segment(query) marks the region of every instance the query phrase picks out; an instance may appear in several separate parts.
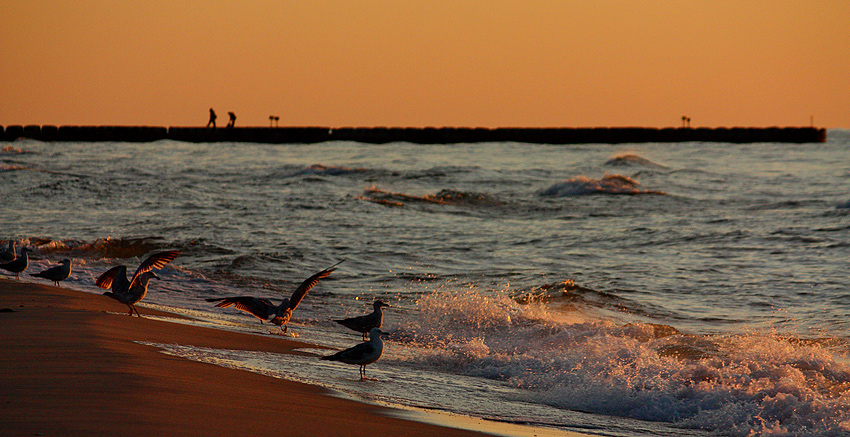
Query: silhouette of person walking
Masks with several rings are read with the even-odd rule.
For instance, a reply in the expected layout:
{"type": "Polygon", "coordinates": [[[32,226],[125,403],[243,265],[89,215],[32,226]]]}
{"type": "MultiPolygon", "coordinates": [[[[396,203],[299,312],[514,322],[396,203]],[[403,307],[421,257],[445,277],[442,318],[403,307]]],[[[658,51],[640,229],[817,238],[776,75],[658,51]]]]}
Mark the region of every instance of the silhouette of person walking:
{"type": "Polygon", "coordinates": [[[214,129],[216,126],[216,121],[217,117],[212,107],[209,111],[210,113],[210,117],[207,126],[208,127],[212,126],[214,129]]]}
{"type": "Polygon", "coordinates": [[[230,119],[227,125],[228,128],[232,128],[235,127],[236,116],[235,115],[233,112],[228,112],[228,114],[230,119]]]}

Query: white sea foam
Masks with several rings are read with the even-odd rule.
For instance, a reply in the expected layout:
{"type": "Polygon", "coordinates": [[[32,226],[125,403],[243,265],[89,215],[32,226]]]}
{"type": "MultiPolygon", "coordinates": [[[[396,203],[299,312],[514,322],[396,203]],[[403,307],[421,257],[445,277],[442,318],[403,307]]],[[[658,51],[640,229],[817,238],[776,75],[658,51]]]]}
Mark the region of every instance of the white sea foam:
{"type": "Polygon", "coordinates": [[[521,305],[504,296],[491,297],[468,289],[456,293],[437,292],[419,299],[419,317],[401,329],[411,345],[428,351],[410,355],[411,365],[425,365],[470,376],[498,380],[522,390],[521,399],[565,409],[668,423],[675,426],[726,432],[736,435],[755,433],[823,433],[850,432],[850,370],[845,357],[818,343],[809,344],[768,331],[724,336],[691,336],[641,323],[624,325],[603,321],[565,321],[547,316],[548,310],[538,305],[521,305]]]}

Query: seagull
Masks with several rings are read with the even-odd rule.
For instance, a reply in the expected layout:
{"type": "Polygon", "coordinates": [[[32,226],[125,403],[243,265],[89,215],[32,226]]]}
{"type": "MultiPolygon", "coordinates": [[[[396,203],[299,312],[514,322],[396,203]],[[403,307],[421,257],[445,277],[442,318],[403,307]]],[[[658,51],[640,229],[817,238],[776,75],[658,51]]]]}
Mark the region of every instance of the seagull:
{"type": "Polygon", "coordinates": [[[365,379],[365,371],[366,365],[373,363],[381,357],[383,350],[383,342],[380,336],[388,334],[378,328],[372,328],[369,333],[369,341],[358,344],[352,347],[328,356],[321,357],[322,360],[337,361],[349,364],[355,364],[360,366],[360,373],[361,379],[365,379]]]}
{"type": "Polygon", "coordinates": [[[13,240],[8,240],[8,248],[2,252],[0,252],[0,262],[7,263],[15,260],[17,256],[16,255],[16,242],[13,240]]]}
{"type": "Polygon", "coordinates": [[[291,317],[293,311],[299,304],[311,288],[317,284],[319,280],[328,277],[343,260],[332,266],[315,274],[307,279],[299,285],[290,298],[284,298],[280,305],[276,306],[268,299],[245,296],[218,298],[209,298],[205,301],[212,302],[219,302],[216,307],[226,308],[234,305],[238,309],[249,313],[263,321],[271,318],[271,322],[280,327],[282,333],[286,333],[288,329],[287,324],[291,317]]]}
{"type": "Polygon", "coordinates": [[[59,282],[67,279],[70,275],[72,266],[71,265],[71,260],[67,259],[63,259],[58,267],[56,266],[35,274],[31,274],[31,276],[47,279],[53,281],[58,288],[59,286],[59,282]]]}
{"type": "Polygon", "coordinates": [[[146,296],[150,278],[160,279],[152,270],[161,269],[179,255],[181,251],[169,250],[151,255],[140,264],[132,279],[128,280],[126,275],[127,267],[123,265],[116,266],[97,277],[96,284],[101,288],[112,290],[102,293],[109,297],[127,305],[130,309],[128,315],[132,316],[134,311],[141,317],[134,305],[146,296]]]}
{"type": "Polygon", "coordinates": [[[32,251],[27,247],[23,247],[21,250],[21,256],[16,258],[12,261],[2,264],[0,264],[0,268],[7,270],[11,272],[15,273],[16,279],[19,279],[19,274],[25,270],[28,266],[28,252],[32,251]]]}
{"type": "Polygon", "coordinates": [[[383,316],[382,307],[389,307],[391,306],[379,300],[376,300],[373,304],[374,311],[370,314],[338,320],[334,321],[340,324],[355,331],[361,332],[363,335],[363,340],[365,341],[370,330],[374,328],[381,328],[383,316]]]}

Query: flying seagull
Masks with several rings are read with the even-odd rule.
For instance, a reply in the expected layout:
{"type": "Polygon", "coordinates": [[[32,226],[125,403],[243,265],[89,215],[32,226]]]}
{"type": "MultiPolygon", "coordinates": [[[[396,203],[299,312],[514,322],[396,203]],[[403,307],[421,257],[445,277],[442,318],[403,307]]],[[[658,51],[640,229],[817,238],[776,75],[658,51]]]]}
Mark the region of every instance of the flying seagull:
{"type": "Polygon", "coordinates": [[[139,266],[132,278],[128,280],[126,275],[127,267],[123,265],[116,266],[97,277],[96,284],[101,288],[112,290],[102,293],[109,297],[127,305],[130,309],[128,315],[132,316],[134,311],[140,318],[141,316],[134,305],[144,298],[147,292],[149,282],[151,278],[160,279],[152,270],[161,269],[179,255],[181,251],[171,250],[153,254],[143,261],[139,266]]]}
{"type": "Polygon", "coordinates": [[[367,338],[367,334],[374,328],[381,328],[383,318],[382,307],[389,307],[391,306],[379,300],[376,300],[373,304],[374,311],[370,314],[338,320],[334,321],[348,328],[362,333],[364,342],[367,338]]]}
{"type": "Polygon", "coordinates": [[[0,253],[0,262],[7,263],[15,260],[17,256],[16,255],[16,242],[13,240],[9,240],[7,249],[0,253]]]}
{"type": "Polygon", "coordinates": [[[361,379],[365,379],[365,373],[366,365],[373,363],[381,357],[383,349],[383,342],[380,336],[388,334],[378,328],[372,328],[369,333],[369,341],[358,344],[352,347],[328,356],[321,357],[322,360],[337,361],[349,364],[359,365],[361,379]]]}
{"type": "Polygon", "coordinates": [[[55,266],[41,272],[30,275],[32,276],[47,279],[53,281],[58,288],[59,286],[59,282],[67,279],[70,275],[72,266],[71,264],[71,260],[67,259],[63,259],[59,266],[55,266]]]}
{"type": "Polygon", "coordinates": [[[211,298],[205,299],[209,302],[219,302],[216,307],[226,308],[234,305],[238,309],[249,313],[258,318],[262,321],[272,319],[270,321],[281,328],[282,333],[286,333],[288,329],[287,324],[291,317],[293,311],[299,304],[311,288],[317,284],[319,280],[328,277],[343,260],[332,266],[315,274],[303,281],[293,293],[290,298],[284,298],[280,305],[276,306],[268,299],[245,296],[218,298],[211,298]]]}
{"type": "Polygon", "coordinates": [[[32,251],[27,247],[23,247],[21,250],[21,256],[20,256],[9,262],[2,264],[0,264],[0,268],[7,270],[15,274],[16,279],[19,279],[19,274],[25,270],[28,266],[28,252],[32,251]]]}

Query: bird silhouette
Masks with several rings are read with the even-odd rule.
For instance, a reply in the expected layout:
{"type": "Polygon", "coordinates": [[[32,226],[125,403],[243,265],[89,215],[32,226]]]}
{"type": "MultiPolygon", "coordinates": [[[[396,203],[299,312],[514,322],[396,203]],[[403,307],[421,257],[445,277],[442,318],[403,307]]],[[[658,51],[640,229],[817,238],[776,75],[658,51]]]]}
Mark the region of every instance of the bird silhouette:
{"type": "Polygon", "coordinates": [[[130,309],[128,315],[132,316],[134,311],[140,318],[141,316],[134,305],[144,298],[147,292],[150,278],[160,279],[152,270],[161,269],[179,255],[180,251],[172,250],[152,254],[140,264],[132,278],[128,280],[126,275],[127,267],[123,265],[116,266],[99,276],[95,284],[101,288],[112,290],[102,293],[105,295],[127,305],[130,309]]]}
{"type": "Polygon", "coordinates": [[[374,328],[381,328],[383,319],[382,307],[389,307],[391,306],[379,300],[376,300],[373,304],[374,311],[370,314],[354,317],[334,321],[348,328],[363,334],[363,340],[367,340],[367,334],[374,328]]]}
{"type": "Polygon", "coordinates": [[[67,279],[70,275],[72,267],[71,259],[63,259],[59,266],[55,266],[41,272],[30,275],[32,276],[47,279],[53,281],[58,288],[59,286],[59,282],[67,279]]]}
{"type": "Polygon", "coordinates": [[[4,269],[11,272],[15,274],[16,279],[18,279],[21,272],[25,271],[28,266],[28,252],[32,251],[27,247],[23,247],[21,250],[21,256],[17,257],[13,260],[4,264],[0,264],[0,268],[4,269]]]}
{"type": "Polygon", "coordinates": [[[17,258],[16,251],[16,242],[13,240],[9,240],[7,249],[0,253],[0,262],[7,263],[13,261],[17,258]]]}
{"type": "Polygon", "coordinates": [[[284,298],[280,305],[275,305],[268,299],[245,296],[218,298],[207,298],[207,302],[219,302],[216,307],[226,308],[234,305],[238,309],[249,313],[263,321],[268,320],[281,328],[281,333],[286,333],[288,329],[287,324],[291,317],[292,313],[303,299],[311,288],[317,284],[319,280],[328,277],[343,260],[317,273],[308,278],[300,284],[289,298],[284,298]]]}
{"type": "Polygon", "coordinates": [[[383,350],[383,342],[380,336],[388,334],[378,328],[372,328],[369,333],[369,341],[364,342],[329,356],[320,357],[322,360],[337,361],[349,364],[359,365],[361,379],[365,379],[366,369],[366,365],[370,364],[376,361],[381,357],[383,350]]]}

